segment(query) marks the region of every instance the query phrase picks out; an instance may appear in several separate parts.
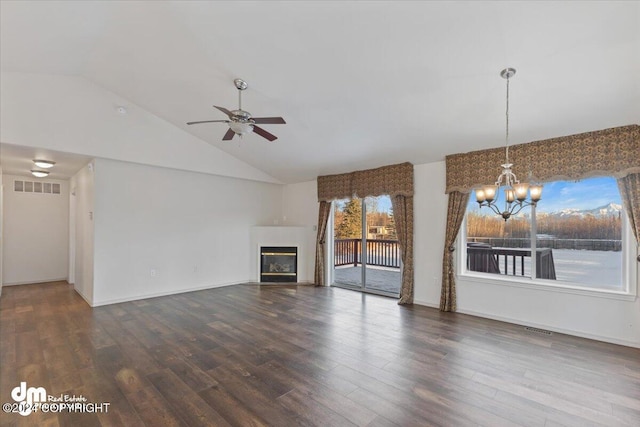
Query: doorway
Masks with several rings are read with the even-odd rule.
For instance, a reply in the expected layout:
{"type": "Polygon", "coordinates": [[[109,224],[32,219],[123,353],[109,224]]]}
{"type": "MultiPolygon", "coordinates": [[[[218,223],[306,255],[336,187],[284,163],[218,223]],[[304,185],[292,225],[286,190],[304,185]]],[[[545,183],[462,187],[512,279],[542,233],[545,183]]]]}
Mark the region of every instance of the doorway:
{"type": "Polygon", "coordinates": [[[332,212],[332,261],[331,284],[334,286],[395,297],[399,296],[401,284],[401,260],[399,243],[397,237],[391,199],[387,194],[375,197],[355,198],[333,201],[332,212]]]}

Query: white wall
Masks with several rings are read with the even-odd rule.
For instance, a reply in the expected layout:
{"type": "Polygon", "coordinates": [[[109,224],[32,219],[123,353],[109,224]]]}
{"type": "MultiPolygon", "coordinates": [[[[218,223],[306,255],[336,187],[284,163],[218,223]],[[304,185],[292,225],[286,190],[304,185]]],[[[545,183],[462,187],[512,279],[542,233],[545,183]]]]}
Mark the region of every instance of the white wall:
{"type": "Polygon", "coordinates": [[[304,228],[305,247],[308,248],[306,259],[300,259],[299,262],[304,264],[305,276],[299,277],[299,281],[306,282],[313,282],[314,278],[315,258],[315,247],[317,232],[318,213],[317,190],[317,181],[311,181],[288,185],[285,185],[283,189],[283,224],[290,226],[299,226],[304,228]]]}
{"type": "Polygon", "coordinates": [[[95,173],[95,218],[94,289],[92,305],[101,305],[121,301],[202,289],[249,281],[250,261],[250,231],[252,226],[273,224],[282,217],[282,185],[263,183],[96,158],[95,173]]]}
{"type": "MultiPolygon", "coordinates": [[[[501,284],[475,281],[459,276],[457,283],[457,299],[459,312],[586,337],[640,348],[640,298],[630,301],[567,293],[557,289],[533,289],[501,284]]],[[[415,187],[414,207],[415,303],[438,308],[440,299],[444,234],[448,198],[445,194],[445,162],[437,162],[428,164],[416,165],[414,169],[415,187]]],[[[310,224],[317,220],[317,202],[315,196],[315,182],[285,186],[285,214],[288,218],[292,211],[297,222],[310,224]]]]}
{"type": "Polygon", "coordinates": [[[443,252],[445,233],[447,206],[448,197],[444,194],[445,184],[445,166],[444,162],[433,163],[414,166],[414,263],[415,278],[414,301],[419,304],[435,307],[439,306],[440,298],[443,252]]]}
{"type": "Polygon", "coordinates": [[[2,255],[3,259],[3,285],[34,283],[68,279],[68,221],[69,215],[68,194],[68,181],[63,181],[23,177],[5,174],[2,178],[4,188],[3,197],[3,224],[4,238],[2,255]],[[59,183],[61,188],[61,194],[13,192],[13,184],[15,179],[20,180],[59,183]]]}
{"type": "Polygon", "coordinates": [[[91,162],[77,173],[71,180],[70,186],[75,195],[70,200],[75,202],[73,207],[74,213],[73,218],[74,232],[69,234],[75,238],[74,248],[74,260],[72,264],[74,268],[73,278],[74,288],[89,304],[93,303],[94,292],[93,288],[94,266],[94,222],[93,218],[94,210],[94,162],[91,162]]]}

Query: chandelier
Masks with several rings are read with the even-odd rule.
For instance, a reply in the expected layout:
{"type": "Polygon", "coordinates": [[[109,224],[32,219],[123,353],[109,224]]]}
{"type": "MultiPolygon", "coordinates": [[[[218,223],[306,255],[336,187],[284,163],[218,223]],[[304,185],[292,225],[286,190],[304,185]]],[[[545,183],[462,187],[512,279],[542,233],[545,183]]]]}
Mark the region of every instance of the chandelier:
{"type": "Polygon", "coordinates": [[[506,161],[501,166],[503,170],[493,185],[486,185],[475,191],[476,200],[480,207],[487,207],[506,221],[512,216],[517,214],[526,206],[536,206],[537,202],[541,199],[542,191],[542,185],[531,185],[527,183],[521,183],[511,169],[513,164],[509,162],[509,79],[514,76],[517,71],[513,68],[506,68],[499,73],[506,81],[506,142],[505,151],[506,161]],[[504,210],[501,210],[498,206],[499,191],[500,187],[504,187],[504,210]],[[529,192],[530,199],[526,200],[529,192]]]}

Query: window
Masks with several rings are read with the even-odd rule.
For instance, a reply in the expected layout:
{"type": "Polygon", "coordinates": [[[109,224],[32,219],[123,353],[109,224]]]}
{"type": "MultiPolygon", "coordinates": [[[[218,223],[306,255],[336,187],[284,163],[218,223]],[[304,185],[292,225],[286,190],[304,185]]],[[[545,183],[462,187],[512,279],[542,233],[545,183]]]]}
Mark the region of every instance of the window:
{"type": "Polygon", "coordinates": [[[581,180],[577,182],[557,181],[545,184],[542,199],[535,208],[526,208],[506,222],[486,208],[480,209],[472,193],[467,210],[466,223],[462,231],[465,250],[462,258],[463,272],[474,274],[479,273],[500,274],[551,286],[579,287],[590,290],[624,293],[636,292],[629,285],[631,275],[624,271],[631,270],[634,245],[625,243],[633,240],[622,205],[615,178],[601,177],[581,180]]]}

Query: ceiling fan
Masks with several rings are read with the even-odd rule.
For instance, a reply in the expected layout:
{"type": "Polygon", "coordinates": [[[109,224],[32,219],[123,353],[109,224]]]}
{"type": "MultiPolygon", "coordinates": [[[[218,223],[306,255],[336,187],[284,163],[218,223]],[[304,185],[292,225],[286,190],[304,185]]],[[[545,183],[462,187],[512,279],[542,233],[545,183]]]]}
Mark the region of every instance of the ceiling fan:
{"type": "Polygon", "coordinates": [[[231,140],[235,134],[242,136],[249,133],[254,132],[270,141],[274,141],[278,138],[257,125],[258,124],[286,124],[285,120],[281,117],[252,117],[249,112],[242,110],[241,99],[242,91],[246,90],[248,85],[244,80],[238,78],[233,81],[238,90],[239,102],[239,106],[237,110],[229,110],[225,108],[213,105],[214,107],[228,116],[229,120],[211,120],[188,122],[187,125],[221,122],[229,124],[229,128],[222,139],[225,140],[231,140]]]}

